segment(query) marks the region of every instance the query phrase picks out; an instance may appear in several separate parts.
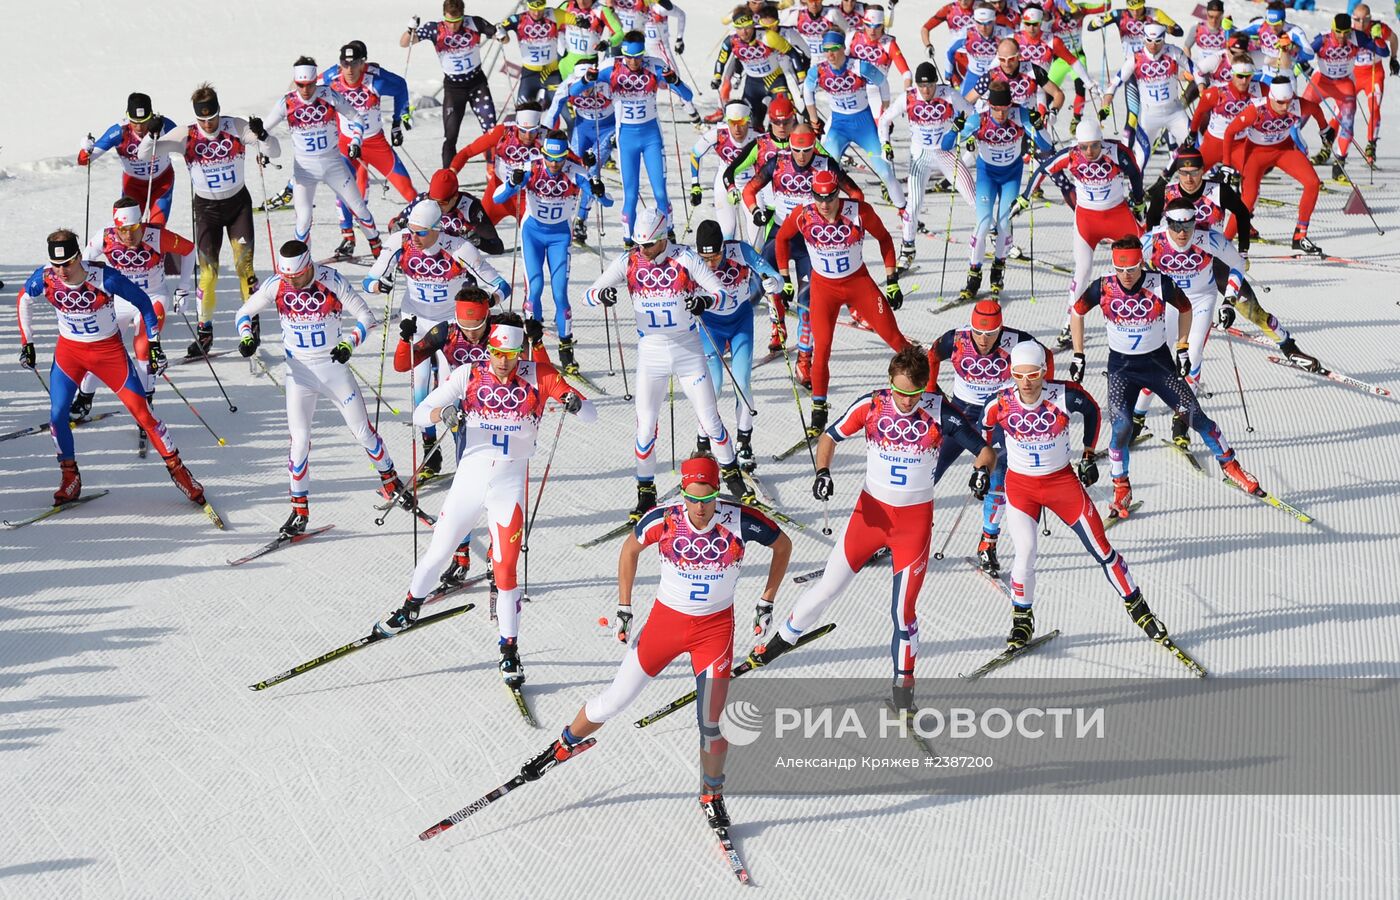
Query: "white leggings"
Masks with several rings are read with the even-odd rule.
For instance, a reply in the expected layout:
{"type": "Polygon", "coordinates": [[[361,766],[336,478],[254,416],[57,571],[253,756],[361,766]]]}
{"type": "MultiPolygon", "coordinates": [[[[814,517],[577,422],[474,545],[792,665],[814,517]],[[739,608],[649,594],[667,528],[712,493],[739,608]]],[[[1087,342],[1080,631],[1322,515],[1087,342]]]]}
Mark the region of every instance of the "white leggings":
{"type": "Polygon", "coordinates": [[[1143,106],[1138,113],[1138,135],[1133,147],[1134,156],[1145,177],[1147,161],[1154,143],[1163,132],[1168,132],[1176,143],[1180,144],[1190,131],[1189,116],[1180,105],[1173,107],[1161,107],[1143,106]]]}
{"type": "Polygon", "coordinates": [[[702,430],[711,438],[711,450],[721,465],[731,465],[736,459],[733,443],[718,413],[716,397],[698,333],[688,332],[673,338],[656,335],[645,335],[638,339],[638,358],[635,377],[636,383],[636,477],[643,481],[653,480],[656,467],[655,448],[662,405],[668,401],[668,383],[671,377],[690,402],[702,430]]]}
{"type": "MultiPolygon", "coordinates": [[[[914,243],[916,228],[924,205],[926,186],[936,171],[954,185],[969,206],[975,207],[975,189],[973,176],[954,153],[935,148],[916,146],[911,149],[910,166],[906,189],[909,214],[903,222],[903,242],[914,243]]],[[[930,232],[937,234],[938,230],[930,228],[930,232]]]]}
{"type": "Polygon", "coordinates": [[[316,188],[318,184],[325,184],[339,200],[353,215],[367,239],[377,238],[378,234],[373,218],[364,199],[360,195],[353,175],[345,159],[338,155],[309,160],[295,159],[292,181],[294,207],[296,215],[295,233],[298,240],[309,241],[316,188]]]}
{"type": "Polygon", "coordinates": [[[500,637],[517,638],[523,589],[517,583],[516,568],[523,538],[527,459],[484,458],[476,454],[469,454],[460,460],[430,543],[414,570],[409,589],[410,596],[423,598],[437,585],[440,575],[485,510],[490,538],[493,573],[498,590],[497,611],[500,637]]]}
{"type": "Polygon", "coordinates": [[[332,361],[309,363],[288,356],[285,388],[288,429],[290,436],[288,461],[289,487],[292,497],[305,497],[309,491],[310,432],[318,397],[323,395],[333,403],[377,470],[382,473],[394,469],[394,463],[384,443],[369,420],[364,401],[353,375],[346,366],[332,361]]]}
{"type": "MultiPolygon", "coordinates": [[[[725,166],[721,164],[713,182],[713,203],[716,215],[716,219],[721,228],[724,240],[735,240],[739,230],[738,213],[738,207],[730,202],[728,192],[724,185],[724,174],[725,166]]],[[[736,188],[741,190],[748,179],[741,178],[736,180],[736,188]]],[[[744,235],[737,238],[744,239],[744,235]]]]}

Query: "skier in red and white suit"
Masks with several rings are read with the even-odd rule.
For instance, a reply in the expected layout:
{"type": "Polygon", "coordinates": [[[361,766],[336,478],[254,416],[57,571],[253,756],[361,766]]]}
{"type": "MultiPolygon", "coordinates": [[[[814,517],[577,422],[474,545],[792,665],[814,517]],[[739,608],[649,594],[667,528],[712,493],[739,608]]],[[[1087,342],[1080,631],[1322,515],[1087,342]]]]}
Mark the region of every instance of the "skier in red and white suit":
{"type": "Polygon", "coordinates": [[[791,240],[801,236],[811,262],[809,303],[814,345],[811,371],[813,404],[809,434],[814,436],[826,428],[831,346],[839,310],[844,305],[865,322],[896,352],[910,345],[896,323],[894,313],[903,303],[894,244],[884,224],[867,202],[839,197],[840,183],[836,172],[821,169],[812,176],[813,203],[796,208],[784,219],[774,242],[777,270],[787,279],[791,240]],[[883,295],[864,266],[863,247],[867,232],[878,241],[887,274],[883,295]]]}
{"type": "Polygon", "coordinates": [[[1150,611],[1128,570],[1127,564],[1108,542],[1100,516],[1085,488],[1097,482],[1099,472],[1093,457],[1102,415],[1096,401],[1074,382],[1045,381],[1047,366],[1045,349],[1036,342],[1021,342],[1011,350],[1011,373],[1016,385],[1001,392],[985,407],[982,423],[988,441],[996,429],[1002,430],[1007,457],[1005,526],[1016,548],[1010,579],[1013,592],[1013,622],[1007,648],[1018,649],[1030,642],[1034,633],[1035,565],[1041,511],[1051,511],[1068,524],[1101,567],[1133,619],[1152,639],[1163,643],[1168,632],[1150,611]],[[1081,460],[1072,468],[1071,414],[1081,414],[1084,426],[1084,447],[1081,460]]]}
{"type": "Polygon", "coordinates": [[[430,544],[414,570],[404,605],[374,627],[382,634],[393,635],[416,622],[422,603],[483,511],[488,517],[495,582],[499,590],[498,615],[501,674],[508,686],[519,687],[525,680],[517,645],[522,589],[518,584],[516,570],[523,539],[528,464],[535,451],[538,426],[550,398],[585,422],[596,421],[597,411],[548,362],[520,360],[525,348],[525,335],[518,316],[506,314],[490,329],[487,363],[460,366],[415,408],[414,424],[421,429],[440,423],[461,434],[462,452],[430,544]]]}
{"type": "MultiPolygon", "coordinates": [[[[853,511],[829,557],[820,581],[800,596],[788,618],[753,656],[757,664],[766,664],[795,644],[804,631],[812,627],[832,601],[844,592],[861,567],[881,548],[890,548],[894,572],[890,611],[893,627],[892,650],[895,705],[903,710],[911,707],[918,642],[916,604],[928,564],[933,514],[934,475],[940,446],[944,440],[955,440],[976,456],[970,488],[979,500],[986,496],[997,455],[971,422],[940,394],[924,392],[930,373],[926,351],[915,344],[898,351],[889,364],[890,386],[862,395],[822,436],[816,450],[817,473],[812,493],[820,500],[828,501],[835,491],[830,466],[838,442],[860,434],[866,439],[867,461],[865,481],[853,511]]],[[[760,607],[755,633],[762,634],[771,622],[760,607]]]]}
{"type": "Polygon", "coordinates": [[[718,501],[720,478],[719,463],[707,453],[698,451],[681,464],[682,500],[652,509],[636,526],[620,550],[616,634],[619,641],[628,642],[633,616],[632,590],[640,557],[646,546],[657,545],[662,573],[647,621],[623,661],[610,687],[587,702],[553,744],[521,770],[530,781],[594,743],[586,739],[635,700],[647,683],[683,653],[688,653],[695,679],[703,777],[699,801],[713,823],[717,813],[729,825],[722,798],[727,743],[718,725],[725,704],[733,657],[734,596],[748,542],[763,544],[773,551],[760,603],[770,608],[785,575],[792,545],[779,526],[761,512],[744,505],[718,501]]]}

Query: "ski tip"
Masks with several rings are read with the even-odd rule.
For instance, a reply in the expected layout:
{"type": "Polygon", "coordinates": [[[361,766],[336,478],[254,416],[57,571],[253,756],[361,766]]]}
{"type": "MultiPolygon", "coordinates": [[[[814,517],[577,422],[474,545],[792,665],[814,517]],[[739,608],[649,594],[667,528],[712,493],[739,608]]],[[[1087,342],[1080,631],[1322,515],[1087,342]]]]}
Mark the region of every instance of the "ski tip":
{"type": "Polygon", "coordinates": [[[418,837],[420,841],[426,841],[436,836],[451,827],[450,823],[445,820],[420,833],[418,837]]]}
{"type": "Polygon", "coordinates": [[[263,690],[268,685],[264,682],[248,686],[250,690],[256,692],[263,690]]]}

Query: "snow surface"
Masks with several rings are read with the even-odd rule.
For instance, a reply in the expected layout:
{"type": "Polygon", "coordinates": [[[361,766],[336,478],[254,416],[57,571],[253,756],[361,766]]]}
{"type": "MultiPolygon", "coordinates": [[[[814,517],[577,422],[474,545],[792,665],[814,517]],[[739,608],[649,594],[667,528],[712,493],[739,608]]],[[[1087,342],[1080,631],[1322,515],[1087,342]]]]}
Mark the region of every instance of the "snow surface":
{"type": "MultiPolygon", "coordinates": [[[[164,385],[156,407],[232,527],[219,533],[176,495],[157,459],[135,459],[133,425],[122,415],[76,432],[86,487],[113,494],[41,525],[0,533],[0,892],[7,896],[636,896],[729,895],[737,889],[695,811],[696,735],[688,713],[641,733],[626,723],[690,686],[682,665],[673,666],[600,736],[596,751],[425,845],[417,832],[507,779],[611,678],[621,650],[595,622],[615,606],[613,549],[577,549],[632,504],[631,409],[607,372],[597,311],[577,309],[584,370],[607,386],[597,426],[568,422],[542,505],[522,635],[529,696],[544,729],[531,731],[513,711],[495,669],[495,635],[482,610],[255,695],[245,686],[355,637],[401,600],[413,561],[414,527],[402,513],[375,528],[371,474],[334,413],[322,407],[315,435],[313,524],[336,523],[330,535],[234,571],[223,562],[266,540],[286,514],[284,413],[277,389],[232,356],[215,363],[239,411],[230,414],[206,369],[182,365],[170,373],[229,446],[220,449],[164,385]]],[[[1400,676],[1396,598],[1387,578],[1400,555],[1399,405],[1267,363],[1264,347],[1235,346],[1255,432],[1247,433],[1224,338],[1210,343],[1207,405],[1262,483],[1319,518],[1311,528],[1229,490],[1155,447],[1133,454],[1141,515],[1112,535],[1156,610],[1217,678],[1400,676]]],[[[1394,897],[1400,884],[1400,811],[1391,797],[734,797],[735,839],[767,896],[1270,897],[1394,897]]],[[[263,112],[283,88],[290,59],[309,49],[328,62],[342,41],[360,36],[391,69],[403,68],[395,40],[410,7],[258,2],[238,4],[14,4],[7,12],[0,193],[0,275],[12,293],[42,256],[42,236],[57,224],[82,224],[84,175],[68,161],[81,136],[119,118],[129,89],[146,89],[181,124],[192,84],[211,77],[231,112],[263,112]]],[[[1365,218],[1341,216],[1345,192],[1323,194],[1311,233],[1328,251],[1367,261],[1359,268],[1276,261],[1280,248],[1259,245],[1251,274],[1304,347],[1345,372],[1396,391],[1396,238],[1377,236],[1365,218]]],[[[1015,668],[1023,676],[1184,678],[1184,669],[1138,635],[1074,538],[1058,523],[1042,542],[1040,626],[1065,635],[1015,668]]],[[[961,560],[977,537],[971,514],[922,591],[920,683],[966,671],[1002,644],[1006,606],[961,560]]],[[[761,475],[808,530],[795,535],[794,573],[821,564],[828,551],[805,457],[767,462],[797,436],[785,369],[773,364],[756,374],[761,475]]],[[[862,575],[830,612],[842,627],[784,664],[788,672],[837,678],[888,674],[887,575],[862,575]]],[[[0,442],[5,485],[0,514],[10,519],[45,506],[58,477],[47,438],[0,442]]],[[[1038,270],[1032,305],[1028,269],[1015,265],[1007,274],[1007,321],[1048,339],[1059,327],[1066,279],[1038,270]]],[[[900,319],[908,335],[929,341],[967,313],[935,315],[942,246],[920,237],[920,270],[900,319]]],[[[842,327],[837,333],[835,403],[879,383],[887,354],[874,336],[842,327]]],[[[46,402],[31,373],[0,366],[0,432],[44,421],[46,402]]],[[[1379,171],[1365,193],[1386,228],[1397,224],[1396,128],[1388,122],[1379,171]]],[[[410,458],[406,380],[391,375],[383,431],[403,469],[410,458]]],[[[704,79],[720,29],[699,6],[691,10],[688,65],[704,79]]],[[[1061,208],[1039,212],[1036,252],[1069,263],[1068,214],[1061,208]]],[[[833,517],[845,515],[861,481],[861,453],[838,454],[833,517]]],[[[432,166],[441,134],[426,110],[406,145],[420,165],[432,166]]],[[[958,470],[941,486],[935,540],[941,542],[966,491],[958,470]]],[[[93,169],[93,223],[101,222],[117,187],[111,159],[93,169]]],[[[905,1],[896,31],[913,57],[927,6],[905,1]]],[[[947,284],[960,281],[969,215],[958,207],[947,284]]],[[[756,551],[739,598],[739,621],[758,591],[767,555],[756,551]]],[[[417,94],[437,83],[433,63],[420,47],[408,73],[417,94]]],[[[1093,327],[1089,386],[1102,401],[1105,342],[1093,327]]],[[[216,343],[230,348],[234,287],[224,279],[216,343]]],[[[1292,210],[1260,208],[1264,235],[1287,238],[1292,210]]],[[[323,191],[314,243],[330,249],[333,212],[323,191]]],[[[595,275],[596,256],[575,253],[575,289],[595,275]]],[[[173,225],[188,234],[188,192],[179,184],[173,225]]],[[[685,453],[694,417],[680,406],[676,452],[685,453]]],[[[52,318],[40,313],[43,372],[52,353],[52,318]]],[[[174,318],[165,345],[178,357],[188,337],[174,318]]],[[[924,218],[942,228],[945,198],[935,196],[924,218]]],[[[1292,203],[1297,189],[1275,179],[1266,192],[1292,203]]],[[[291,214],[272,217],[278,241],[291,236],[291,214]]],[[[0,329],[14,335],[13,304],[3,305],[0,329]]],[[[1164,6],[1184,21],[1192,5],[1170,0],[1164,6]]],[[[377,216],[398,206],[372,190],[377,216]]],[[[370,373],[376,363],[368,347],[356,363],[370,373]]],[[[1316,31],[1326,15],[1294,15],[1316,31]]],[[[785,585],[780,614],[799,593],[785,585]]]]}

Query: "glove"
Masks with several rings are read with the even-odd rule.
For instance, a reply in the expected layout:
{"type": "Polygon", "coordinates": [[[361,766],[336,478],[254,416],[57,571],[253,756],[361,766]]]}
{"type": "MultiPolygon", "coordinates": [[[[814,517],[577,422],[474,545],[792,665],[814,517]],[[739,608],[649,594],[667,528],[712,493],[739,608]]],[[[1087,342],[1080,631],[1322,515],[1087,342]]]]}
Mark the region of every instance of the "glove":
{"type": "Polygon", "coordinates": [[[37,360],[35,347],[32,342],[26,342],[22,346],[19,356],[19,362],[22,367],[32,370],[36,369],[37,360]]]}
{"type": "Polygon", "coordinates": [[[630,604],[628,605],[619,604],[616,612],[617,622],[615,630],[615,634],[618,641],[625,644],[628,643],[633,616],[630,604]]]}
{"type": "Polygon", "coordinates": [[[813,486],[813,493],[816,498],[823,501],[829,500],[834,495],[834,483],[829,468],[823,467],[817,471],[813,486]]]}
{"type": "Polygon", "coordinates": [[[717,90],[721,87],[722,80],[720,76],[716,76],[712,78],[710,85],[712,90],[717,90]]]}
{"type": "Polygon", "coordinates": [[[403,142],[403,132],[398,124],[391,125],[390,138],[391,145],[395,147],[401,146],[403,142]]]}
{"type": "Polygon", "coordinates": [[[900,285],[896,276],[889,276],[887,280],[885,291],[886,298],[892,310],[899,310],[904,302],[904,296],[900,285]]]}
{"type": "Polygon", "coordinates": [[[1099,107],[1098,114],[1099,121],[1103,121],[1108,119],[1111,113],[1111,107],[1107,105],[1099,107]]]}
{"type": "Polygon", "coordinates": [[[753,632],[755,636],[762,636],[770,630],[772,623],[773,604],[769,601],[759,600],[755,606],[755,613],[753,621],[753,632]]]}
{"type": "Polygon", "coordinates": [[[964,149],[969,152],[975,151],[976,147],[976,140],[975,136],[968,136],[963,143],[964,149]]]}
{"type": "Polygon", "coordinates": [[[808,121],[816,137],[820,139],[824,136],[825,128],[825,122],[813,111],[809,110],[808,121]]]}
{"type": "Polygon", "coordinates": [[[685,304],[687,310],[692,315],[699,315],[709,308],[713,305],[713,298],[705,294],[692,294],[686,297],[685,304]]]}
{"type": "Polygon", "coordinates": [[[969,481],[969,488],[975,499],[983,501],[990,489],[990,474],[986,467],[978,466],[974,468],[969,481]]]}
{"type": "Polygon", "coordinates": [[[245,358],[251,357],[255,354],[260,343],[259,335],[251,334],[242,338],[239,344],[238,349],[241,356],[245,358]]]}
{"type": "Polygon", "coordinates": [[[1233,304],[1228,302],[1217,309],[1217,321],[1220,328],[1228,330],[1233,326],[1236,316],[1236,312],[1233,304]]]}
{"type": "Polygon", "coordinates": [[[255,159],[255,161],[259,168],[266,168],[266,166],[270,164],[271,160],[268,156],[262,153],[257,153],[255,159]]]}
{"type": "Polygon", "coordinates": [[[760,228],[766,226],[771,219],[773,214],[772,210],[766,207],[759,206],[753,210],[752,219],[755,225],[760,228]]]}
{"type": "Polygon", "coordinates": [[[728,199],[731,205],[738,206],[742,201],[742,196],[740,191],[735,187],[730,187],[728,191],[728,199]]]}
{"type": "Polygon", "coordinates": [[[95,148],[95,141],[91,133],[85,137],[80,145],[79,157],[80,163],[85,165],[87,159],[95,148]]]}
{"type": "Polygon", "coordinates": [[[590,188],[595,198],[600,198],[605,196],[606,186],[601,177],[596,177],[590,180],[590,188]]]}
{"type": "Polygon", "coordinates": [[[353,352],[353,346],[347,341],[340,341],[330,352],[331,359],[340,364],[347,364],[353,352]]]}
{"type": "Polygon", "coordinates": [[[401,115],[399,122],[404,130],[412,130],[413,126],[412,111],[412,107],[410,107],[401,115]]]}
{"type": "Polygon", "coordinates": [[[1014,205],[1018,211],[1029,209],[1032,204],[1029,198],[1024,195],[1018,195],[1014,205]]]}
{"type": "Polygon", "coordinates": [[[247,119],[249,129],[256,138],[260,141],[267,141],[268,134],[260,117],[254,116],[247,119]]]}
{"type": "Polygon", "coordinates": [[[679,75],[672,69],[667,68],[662,74],[663,80],[670,85],[675,85],[679,83],[679,75]]]}
{"type": "Polygon", "coordinates": [[[894,151],[891,143],[887,141],[882,146],[883,153],[886,160],[892,162],[894,161],[894,151]]]}
{"type": "Polygon", "coordinates": [[[695,184],[690,187],[689,196],[690,203],[694,207],[700,206],[703,200],[703,193],[701,185],[695,184]]]}
{"type": "Polygon", "coordinates": [[[420,26],[420,17],[414,16],[409,21],[406,27],[406,31],[411,32],[415,32],[420,26]]]}
{"type": "Polygon", "coordinates": [[[188,290],[181,288],[177,288],[173,293],[173,298],[172,311],[178,315],[182,310],[183,306],[187,299],[189,294],[188,290]]]}
{"type": "Polygon", "coordinates": [[[1138,199],[1131,202],[1130,207],[1135,217],[1140,220],[1144,218],[1147,208],[1147,204],[1145,199],[1138,199]]]}
{"type": "Polygon", "coordinates": [[[539,345],[543,340],[544,332],[544,327],[541,320],[534,318],[527,318],[524,324],[524,332],[527,339],[531,344],[539,345]]]}
{"type": "Polygon", "coordinates": [[[585,66],[583,74],[583,78],[585,82],[591,82],[596,81],[598,73],[596,66],[585,66]]]}
{"type": "Polygon", "coordinates": [[[1034,129],[1038,130],[1041,129],[1044,123],[1044,118],[1037,109],[1028,110],[1028,119],[1034,129]]]}
{"type": "Polygon", "coordinates": [[[581,160],[586,167],[593,168],[597,163],[597,158],[595,152],[591,149],[586,149],[581,155],[581,160]]]}
{"type": "Polygon", "coordinates": [[[1081,483],[1087,488],[1093,485],[1099,480],[1099,472],[1092,450],[1086,449],[1082,458],[1076,466],[1076,474],[1081,483]]]}
{"type": "Polygon", "coordinates": [[[1178,374],[1185,378],[1190,374],[1191,366],[1188,347],[1178,344],[1176,351],[1176,367],[1178,374]]]}
{"type": "Polygon", "coordinates": [[[462,412],[460,406],[454,403],[454,404],[444,407],[440,411],[440,422],[446,426],[450,431],[456,432],[461,424],[462,418],[462,412]]]}
{"type": "Polygon", "coordinates": [[[402,319],[400,323],[400,336],[402,341],[411,342],[416,333],[416,316],[410,316],[402,319]]]}
{"type": "Polygon", "coordinates": [[[926,51],[927,55],[930,60],[935,60],[937,56],[937,50],[931,43],[926,46],[926,51]]]}
{"type": "Polygon", "coordinates": [[[617,303],[618,296],[616,287],[609,286],[600,290],[597,297],[604,307],[611,307],[617,303]]]}
{"type": "Polygon", "coordinates": [[[525,180],[526,174],[523,169],[513,169],[510,178],[512,185],[519,186],[523,184],[525,180]]]}
{"type": "Polygon", "coordinates": [[[966,123],[966,114],[963,112],[958,112],[954,117],[952,121],[953,128],[955,132],[960,132],[966,123]]]}
{"type": "Polygon", "coordinates": [[[1082,384],[1083,379],[1086,367],[1086,361],[1084,353],[1073,353],[1070,369],[1070,376],[1071,380],[1078,384],[1082,384]]]}
{"type": "Polygon", "coordinates": [[[1223,181],[1232,185],[1237,185],[1240,180],[1240,174],[1238,170],[1231,166],[1223,164],[1217,164],[1215,172],[1216,176],[1223,181]]]}
{"type": "Polygon", "coordinates": [[[77,164],[80,166],[85,166],[89,165],[91,157],[90,155],[90,151],[86,149],[80,149],[77,156],[77,164]]]}
{"type": "Polygon", "coordinates": [[[498,276],[492,281],[491,286],[494,293],[502,300],[508,299],[511,295],[512,291],[511,285],[507,284],[503,277],[498,276]]]}
{"type": "Polygon", "coordinates": [[[349,159],[356,160],[360,158],[361,154],[361,146],[359,141],[351,141],[347,150],[347,155],[349,159]]]}
{"type": "Polygon", "coordinates": [[[1391,76],[1400,77],[1400,59],[1392,57],[1389,62],[1389,69],[1391,76]]]}
{"type": "Polygon", "coordinates": [[[1183,141],[1181,145],[1183,149],[1199,149],[1199,136],[1194,132],[1190,132],[1183,141]]]}
{"type": "Polygon", "coordinates": [[[150,341],[148,353],[149,365],[149,372],[153,375],[159,375],[165,372],[168,366],[168,360],[162,349],[159,339],[150,341]]]}
{"type": "Polygon", "coordinates": [[[675,51],[678,55],[684,53],[685,45],[683,38],[677,38],[673,45],[675,51]]]}
{"type": "Polygon", "coordinates": [[[582,409],[582,399],[578,393],[571,391],[565,394],[561,402],[565,411],[570,414],[576,414],[582,409]]]}

